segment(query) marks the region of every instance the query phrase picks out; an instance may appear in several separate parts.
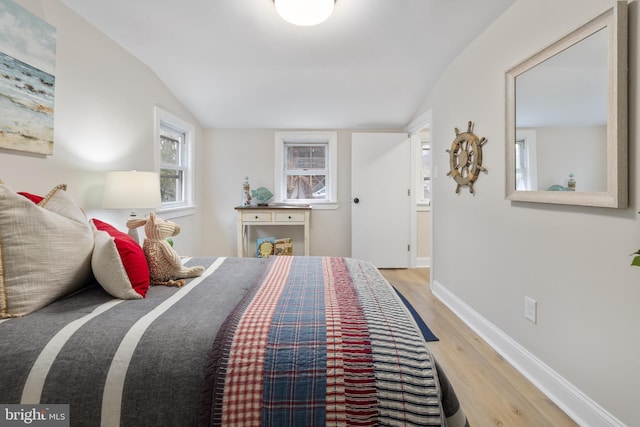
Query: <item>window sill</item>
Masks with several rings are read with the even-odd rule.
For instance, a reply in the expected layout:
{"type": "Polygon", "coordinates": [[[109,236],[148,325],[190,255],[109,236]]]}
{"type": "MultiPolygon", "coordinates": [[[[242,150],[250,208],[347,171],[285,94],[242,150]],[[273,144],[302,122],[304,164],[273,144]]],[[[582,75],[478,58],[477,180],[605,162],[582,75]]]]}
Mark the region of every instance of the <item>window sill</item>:
{"type": "Polygon", "coordinates": [[[337,210],[339,206],[340,205],[336,202],[330,202],[326,203],[311,203],[311,205],[312,209],[317,210],[337,210]]]}
{"type": "Polygon", "coordinates": [[[166,207],[157,209],[156,212],[161,215],[163,219],[170,219],[188,216],[195,214],[196,210],[196,205],[185,205],[187,206],[166,207]]]}
{"type": "MultiPolygon", "coordinates": [[[[302,206],[310,206],[314,210],[338,210],[339,206],[338,202],[307,202],[299,204],[302,206]]],[[[296,206],[295,202],[286,201],[288,202],[275,202],[278,203],[282,203],[291,206],[296,206]]]]}

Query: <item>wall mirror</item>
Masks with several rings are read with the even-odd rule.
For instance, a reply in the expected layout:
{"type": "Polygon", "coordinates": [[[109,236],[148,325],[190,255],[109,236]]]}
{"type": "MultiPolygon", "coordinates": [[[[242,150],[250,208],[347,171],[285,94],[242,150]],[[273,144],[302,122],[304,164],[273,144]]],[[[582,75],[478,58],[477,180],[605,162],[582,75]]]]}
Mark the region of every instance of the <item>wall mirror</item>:
{"type": "Polygon", "coordinates": [[[620,208],[626,207],[628,202],[627,173],[627,1],[620,1],[611,9],[510,69],[506,73],[506,196],[508,200],[520,201],[620,208]]]}

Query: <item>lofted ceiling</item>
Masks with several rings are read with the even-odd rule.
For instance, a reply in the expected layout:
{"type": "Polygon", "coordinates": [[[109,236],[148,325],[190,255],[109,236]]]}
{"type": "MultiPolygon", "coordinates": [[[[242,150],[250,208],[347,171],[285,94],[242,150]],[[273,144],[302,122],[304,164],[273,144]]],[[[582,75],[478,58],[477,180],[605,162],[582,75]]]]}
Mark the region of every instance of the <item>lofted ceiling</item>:
{"type": "Polygon", "coordinates": [[[312,27],[297,27],[282,20],[276,13],[272,0],[60,0],[151,68],[204,128],[365,129],[403,128],[409,123],[448,64],[516,0],[337,0],[333,15],[322,24],[312,27]]]}

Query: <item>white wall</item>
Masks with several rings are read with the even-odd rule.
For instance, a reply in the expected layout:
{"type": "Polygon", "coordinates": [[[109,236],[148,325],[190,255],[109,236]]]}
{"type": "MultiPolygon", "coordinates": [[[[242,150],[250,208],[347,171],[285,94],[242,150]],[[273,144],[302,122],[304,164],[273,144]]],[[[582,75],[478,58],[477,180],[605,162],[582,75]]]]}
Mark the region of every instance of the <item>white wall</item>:
{"type": "MultiPolygon", "coordinates": [[[[628,254],[640,247],[640,224],[638,213],[637,163],[640,156],[634,145],[638,138],[638,3],[630,2],[630,208],[621,210],[514,203],[504,200],[504,71],[610,6],[610,0],[520,0],[459,56],[445,73],[417,115],[433,108],[432,146],[434,166],[432,219],[434,223],[433,281],[496,328],[623,423],[639,426],[640,417],[635,409],[640,372],[638,329],[640,322],[640,269],[630,267],[628,254]],[[474,121],[477,135],[487,137],[484,159],[489,172],[475,184],[476,195],[454,195],[454,183],[445,174],[449,167],[446,150],[454,138],[454,127],[465,128],[468,120],[474,121]],[[524,295],[537,299],[539,320],[535,325],[523,318],[524,295]]],[[[0,151],[0,178],[13,188],[42,194],[58,183],[67,182],[71,194],[89,214],[123,225],[127,214],[104,211],[100,208],[105,171],[117,169],[153,169],[153,106],[158,105],[186,119],[193,119],[152,71],[55,0],[16,0],[20,4],[58,28],[56,80],[55,143],[53,156],[43,157],[0,151]]],[[[177,219],[182,229],[175,246],[181,254],[235,255],[235,207],[239,203],[242,177],[249,175],[254,186],[271,186],[273,181],[273,130],[197,130],[196,156],[199,172],[198,215],[177,219]]],[[[314,255],[350,256],[350,194],[351,131],[339,131],[339,210],[312,212],[311,251],[314,255]]]]}
{"type": "Polygon", "coordinates": [[[640,320],[640,269],[629,266],[632,252],[640,247],[640,221],[637,204],[640,188],[637,184],[637,165],[640,158],[636,145],[639,133],[638,86],[638,1],[631,2],[629,12],[630,91],[629,95],[630,207],[626,209],[589,208],[512,202],[505,200],[505,70],[604,11],[614,3],[607,0],[519,0],[465,50],[446,71],[417,114],[433,109],[432,146],[434,167],[432,219],[434,223],[434,251],[432,255],[432,284],[467,314],[475,326],[502,340],[501,344],[531,358],[536,366],[528,372],[550,368],[545,381],[559,374],[560,395],[573,385],[587,397],[579,403],[566,401],[568,411],[585,423],[640,425],[640,414],[637,409],[637,386],[640,382],[640,343],[638,339],[640,320]],[[488,139],[482,155],[489,174],[479,176],[473,197],[465,188],[456,196],[454,182],[445,175],[449,167],[446,152],[455,136],[454,127],[465,128],[469,119],[475,123],[475,134],[488,139]],[[524,318],[524,296],[538,300],[538,324],[533,324],[524,318]],[[596,405],[594,410],[579,408],[584,402],[596,405]],[[599,408],[605,411],[601,419],[595,414],[599,408]]]}
{"type": "MultiPolygon", "coordinates": [[[[154,130],[153,107],[158,105],[185,119],[194,120],[151,70],[56,0],[17,0],[16,2],[52,25],[57,29],[54,147],[53,155],[47,157],[30,155],[4,150],[0,150],[0,179],[16,191],[26,191],[43,195],[60,182],[68,184],[68,190],[79,205],[91,216],[101,218],[124,230],[127,212],[105,211],[101,208],[105,172],[111,170],[154,170],[154,130]]],[[[200,216],[196,216],[175,219],[181,226],[181,234],[175,238],[177,252],[183,254],[200,253],[199,240],[200,216]]]]}
{"type": "Polygon", "coordinates": [[[605,125],[596,127],[547,127],[535,128],[536,136],[536,149],[538,189],[544,190],[553,185],[561,185],[566,187],[570,172],[573,173],[576,181],[576,191],[595,191],[606,192],[607,188],[606,140],[607,130],[605,125]]]}
{"type": "MultiPolygon", "coordinates": [[[[207,160],[204,172],[203,218],[204,254],[214,256],[236,256],[236,212],[233,208],[241,203],[242,182],[245,176],[249,176],[252,188],[265,187],[274,192],[274,144],[276,130],[209,129],[205,131],[202,157],[207,160]]],[[[338,129],[338,209],[332,210],[314,209],[311,214],[310,243],[311,256],[351,256],[351,137],[354,131],[338,129]]],[[[294,254],[301,254],[303,246],[302,227],[252,227],[249,250],[252,254],[256,236],[294,237],[294,254]]],[[[430,251],[429,226],[429,211],[418,212],[418,242],[417,255],[420,261],[429,262],[430,251]]]]}
{"type": "MultiPolygon", "coordinates": [[[[245,176],[249,176],[252,188],[267,187],[273,192],[274,184],[274,158],[275,130],[248,130],[210,129],[205,131],[203,154],[207,164],[204,173],[205,203],[203,207],[204,237],[203,247],[205,255],[232,256],[236,255],[236,214],[234,207],[241,203],[242,182],[245,176]]],[[[350,190],[351,152],[351,131],[338,131],[338,209],[328,210],[313,209],[311,216],[310,237],[310,255],[351,256],[351,213],[350,190]]],[[[259,230],[259,236],[271,235],[294,238],[294,253],[299,253],[302,248],[302,238],[301,227],[264,227],[259,230]]],[[[251,238],[254,244],[255,234],[251,238]]]]}
{"type": "Polygon", "coordinates": [[[417,267],[430,267],[431,247],[431,211],[417,208],[416,228],[417,238],[417,246],[416,251],[417,263],[417,267]]]}

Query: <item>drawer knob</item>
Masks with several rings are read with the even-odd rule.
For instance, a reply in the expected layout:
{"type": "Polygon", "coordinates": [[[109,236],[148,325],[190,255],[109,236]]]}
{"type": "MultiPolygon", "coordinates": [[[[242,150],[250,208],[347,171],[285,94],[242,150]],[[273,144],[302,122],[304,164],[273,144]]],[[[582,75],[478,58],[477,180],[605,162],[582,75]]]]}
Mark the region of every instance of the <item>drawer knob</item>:
{"type": "Polygon", "coordinates": [[[288,215],[288,219],[291,219],[293,217],[289,216],[288,215]]]}
{"type": "Polygon", "coordinates": [[[258,219],[258,216],[256,214],[255,219],[258,219]]]}

